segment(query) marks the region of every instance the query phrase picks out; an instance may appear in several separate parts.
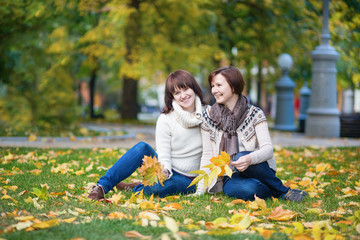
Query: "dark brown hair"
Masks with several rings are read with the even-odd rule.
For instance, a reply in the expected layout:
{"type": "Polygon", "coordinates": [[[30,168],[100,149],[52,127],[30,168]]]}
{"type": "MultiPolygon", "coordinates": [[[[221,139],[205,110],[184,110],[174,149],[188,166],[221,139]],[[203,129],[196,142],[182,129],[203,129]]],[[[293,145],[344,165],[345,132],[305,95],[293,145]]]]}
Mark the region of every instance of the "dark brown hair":
{"type": "Polygon", "coordinates": [[[163,113],[167,114],[174,110],[173,109],[172,103],[174,98],[173,95],[176,89],[182,89],[191,88],[198,97],[199,97],[202,103],[203,99],[203,94],[201,89],[199,85],[193,76],[188,72],[184,70],[177,70],[177,71],[170,73],[167,78],[165,86],[165,106],[163,109],[163,113]]]}
{"type": "Polygon", "coordinates": [[[228,66],[226,67],[222,67],[215,70],[211,73],[210,74],[208,78],[209,85],[211,88],[212,81],[215,76],[219,74],[220,74],[225,77],[226,80],[235,93],[239,95],[241,94],[244,88],[245,84],[243,77],[241,73],[238,68],[232,66],[228,66]]]}

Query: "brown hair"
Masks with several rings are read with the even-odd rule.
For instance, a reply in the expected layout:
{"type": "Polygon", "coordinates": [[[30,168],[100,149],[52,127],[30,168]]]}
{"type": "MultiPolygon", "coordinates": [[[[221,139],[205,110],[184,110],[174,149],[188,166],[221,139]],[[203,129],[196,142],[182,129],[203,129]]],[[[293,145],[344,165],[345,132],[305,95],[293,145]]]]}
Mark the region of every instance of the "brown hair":
{"type": "Polygon", "coordinates": [[[208,78],[209,86],[211,86],[213,78],[217,75],[220,74],[225,77],[226,80],[235,93],[239,95],[241,94],[244,88],[245,84],[244,80],[241,73],[238,69],[238,68],[232,66],[228,66],[226,67],[222,67],[215,70],[211,73],[210,74],[208,78]]]}
{"type": "Polygon", "coordinates": [[[163,109],[163,113],[167,114],[174,110],[173,109],[172,103],[174,98],[173,95],[176,89],[182,89],[191,88],[198,97],[200,98],[201,102],[203,102],[203,94],[201,89],[199,85],[193,76],[188,72],[184,70],[177,70],[177,71],[170,73],[167,78],[165,86],[165,106],[163,109]]]}

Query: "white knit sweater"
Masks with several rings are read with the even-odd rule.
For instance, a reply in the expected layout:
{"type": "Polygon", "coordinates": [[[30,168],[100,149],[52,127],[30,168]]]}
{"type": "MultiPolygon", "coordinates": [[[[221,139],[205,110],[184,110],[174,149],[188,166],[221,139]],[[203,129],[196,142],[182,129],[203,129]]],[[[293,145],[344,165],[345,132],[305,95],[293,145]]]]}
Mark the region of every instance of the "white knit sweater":
{"type": "Polygon", "coordinates": [[[202,141],[200,128],[202,107],[200,99],[197,96],[196,101],[196,112],[192,113],[185,111],[174,101],[173,103],[174,111],[167,114],[161,114],[157,121],[156,128],[156,146],[159,162],[170,172],[169,179],[172,175],[172,169],[184,175],[192,177],[197,175],[188,172],[198,170],[200,166],[200,162],[202,154],[202,141]]]}
{"type": "MultiPolygon", "coordinates": [[[[247,117],[237,130],[239,142],[239,151],[253,151],[250,153],[251,161],[251,165],[252,165],[267,161],[270,168],[276,171],[276,163],[273,154],[273,147],[268,128],[266,117],[263,111],[259,108],[249,104],[247,117]]],[[[216,127],[211,119],[209,113],[211,108],[209,105],[205,110],[203,114],[204,121],[201,125],[203,148],[203,154],[200,167],[204,170],[209,173],[208,168],[202,168],[207,165],[211,164],[210,160],[213,156],[217,156],[219,153],[219,147],[223,131],[217,128],[216,127]]],[[[211,193],[222,191],[222,178],[219,178],[211,183],[207,191],[211,193]]],[[[197,194],[202,194],[205,190],[203,181],[200,181],[197,188],[197,194]]]]}

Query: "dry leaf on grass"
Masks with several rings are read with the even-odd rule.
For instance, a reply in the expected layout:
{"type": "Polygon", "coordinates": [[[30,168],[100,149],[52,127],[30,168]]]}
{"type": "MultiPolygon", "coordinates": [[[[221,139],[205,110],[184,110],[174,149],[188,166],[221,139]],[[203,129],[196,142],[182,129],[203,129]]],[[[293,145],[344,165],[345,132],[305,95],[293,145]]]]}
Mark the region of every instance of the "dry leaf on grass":
{"type": "Polygon", "coordinates": [[[282,205],[280,205],[272,211],[270,215],[269,215],[267,219],[271,220],[280,221],[288,221],[297,215],[296,214],[296,213],[290,210],[284,210],[282,207],[282,205]]]}
{"type": "Polygon", "coordinates": [[[124,236],[128,238],[134,238],[147,239],[151,239],[151,236],[147,236],[143,235],[140,233],[136,231],[130,231],[123,233],[124,236]]]}

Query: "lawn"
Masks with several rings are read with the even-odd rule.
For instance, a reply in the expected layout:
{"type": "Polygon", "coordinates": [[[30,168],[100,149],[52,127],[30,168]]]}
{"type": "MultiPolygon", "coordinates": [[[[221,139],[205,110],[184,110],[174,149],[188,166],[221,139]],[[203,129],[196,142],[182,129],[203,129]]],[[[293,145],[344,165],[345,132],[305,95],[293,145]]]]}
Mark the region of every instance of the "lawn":
{"type": "MultiPolygon", "coordinates": [[[[309,148],[284,148],[275,150],[278,168],[278,176],[289,186],[307,191],[310,196],[300,203],[276,199],[263,200],[258,198],[252,202],[239,201],[220,194],[212,195],[207,194],[199,197],[187,196],[170,196],[162,199],[150,196],[136,196],[130,191],[110,191],[106,196],[107,200],[98,202],[90,201],[87,197],[90,188],[127,149],[52,149],[0,148],[0,182],[1,199],[0,212],[1,216],[0,239],[127,239],[134,237],[146,239],[360,239],[360,176],[359,172],[360,158],[360,147],[344,148],[309,148]]],[[[140,180],[141,176],[136,171],[130,178],[140,180]]]]}

